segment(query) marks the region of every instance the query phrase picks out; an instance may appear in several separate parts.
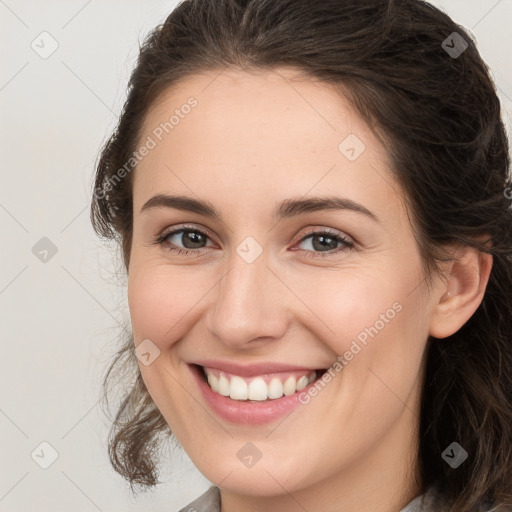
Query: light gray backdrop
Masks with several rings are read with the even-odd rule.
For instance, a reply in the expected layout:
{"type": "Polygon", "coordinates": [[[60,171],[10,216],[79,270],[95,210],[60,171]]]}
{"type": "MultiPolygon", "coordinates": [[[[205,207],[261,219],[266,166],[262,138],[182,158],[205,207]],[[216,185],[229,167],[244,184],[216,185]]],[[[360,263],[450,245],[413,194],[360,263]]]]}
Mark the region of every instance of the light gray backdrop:
{"type": "MultiPolygon", "coordinates": [[[[164,471],[165,484],[146,496],[132,501],[125,482],[110,469],[105,442],[108,425],[99,403],[100,379],[116,347],[116,336],[128,316],[123,277],[112,275],[120,266],[117,252],[97,241],[89,222],[89,194],[95,162],[101,144],[113,128],[125,97],[126,83],[138,52],[138,44],[152,27],[164,20],[177,1],[107,0],[72,0],[66,1],[0,0],[0,340],[0,510],[12,512],[177,511],[206,489],[210,484],[194,467],[186,455],[176,451],[173,466],[164,471]]],[[[437,0],[432,3],[445,9],[456,21],[472,31],[498,85],[509,135],[512,124],[512,34],[512,0],[437,0]]]]}

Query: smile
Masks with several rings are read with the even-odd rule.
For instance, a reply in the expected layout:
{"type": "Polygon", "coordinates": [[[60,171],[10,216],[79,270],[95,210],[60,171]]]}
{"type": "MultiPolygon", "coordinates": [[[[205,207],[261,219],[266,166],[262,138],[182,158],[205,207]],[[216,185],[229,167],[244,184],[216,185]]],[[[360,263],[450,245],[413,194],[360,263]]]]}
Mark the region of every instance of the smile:
{"type": "Polygon", "coordinates": [[[213,368],[201,367],[205,380],[214,392],[234,400],[264,401],[269,400],[278,399],[284,396],[290,396],[297,392],[302,390],[316,379],[318,373],[314,370],[310,371],[303,370],[262,375],[251,378],[245,378],[241,376],[232,374],[213,368]]]}
{"type": "Polygon", "coordinates": [[[265,362],[243,366],[225,361],[198,361],[187,364],[196,382],[205,404],[216,416],[231,423],[257,426],[276,421],[301,406],[300,394],[305,393],[316,383],[327,370],[295,367],[281,363],[265,362]]]}

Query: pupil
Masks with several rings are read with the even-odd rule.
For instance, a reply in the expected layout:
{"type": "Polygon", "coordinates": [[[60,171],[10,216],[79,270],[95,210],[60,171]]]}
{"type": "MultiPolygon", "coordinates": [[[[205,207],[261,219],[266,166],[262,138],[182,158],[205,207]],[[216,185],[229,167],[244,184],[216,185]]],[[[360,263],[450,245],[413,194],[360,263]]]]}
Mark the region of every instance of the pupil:
{"type": "Polygon", "coordinates": [[[190,248],[196,248],[200,247],[202,242],[204,242],[203,237],[200,233],[189,231],[187,231],[182,233],[182,242],[185,247],[190,248]],[[189,244],[191,243],[192,245],[189,244]]]}
{"type": "Polygon", "coordinates": [[[314,237],[313,238],[313,247],[316,249],[325,249],[327,246],[327,249],[336,249],[337,240],[329,236],[318,235],[314,237]],[[314,243],[317,239],[322,242],[331,241],[330,248],[328,242],[326,246],[321,243],[314,243]]]}

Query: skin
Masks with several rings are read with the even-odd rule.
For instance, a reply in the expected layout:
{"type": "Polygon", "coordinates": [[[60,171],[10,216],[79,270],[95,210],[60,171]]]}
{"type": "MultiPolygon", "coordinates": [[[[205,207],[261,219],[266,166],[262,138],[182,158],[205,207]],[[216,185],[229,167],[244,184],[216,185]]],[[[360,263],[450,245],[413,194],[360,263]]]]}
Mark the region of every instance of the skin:
{"type": "Polygon", "coordinates": [[[206,478],[221,488],[222,512],[333,511],[399,511],[420,492],[415,478],[420,396],[428,335],[444,338],[454,333],[469,319],[482,300],[493,257],[460,248],[457,262],[445,264],[446,279],[436,275],[432,287],[427,288],[419,253],[398,184],[392,177],[387,150],[333,86],[316,81],[293,79],[298,70],[283,67],[272,71],[217,71],[191,76],[165,92],[147,113],[140,140],[144,140],[192,95],[199,103],[138,165],[133,178],[134,221],[127,295],[136,346],[149,337],[161,352],[149,367],[138,362],[148,390],[184,450],[206,478]],[[396,301],[403,307],[309,404],[299,407],[283,420],[262,426],[232,424],[214,415],[204,401],[186,363],[200,357],[245,363],[276,361],[314,368],[328,368],[365,327],[372,326],[396,301]],[[361,204],[377,216],[378,222],[360,213],[343,209],[312,212],[276,221],[271,214],[277,201],[314,196],[343,196],[361,204]],[[223,214],[221,220],[171,208],[140,209],[155,194],[179,194],[208,201],[223,214]],[[181,234],[168,239],[167,247],[150,243],[162,232],[182,227],[184,222],[210,235],[197,256],[170,253],[169,242],[186,249],[181,234]],[[307,228],[329,228],[355,242],[354,248],[335,252],[343,243],[316,250],[307,228]],[[352,132],[365,144],[365,151],[354,161],[349,161],[337,147],[352,132]],[[263,253],[250,265],[239,256],[235,248],[249,235],[261,245],[263,253]],[[250,469],[236,455],[249,440],[263,455],[250,469]]]}

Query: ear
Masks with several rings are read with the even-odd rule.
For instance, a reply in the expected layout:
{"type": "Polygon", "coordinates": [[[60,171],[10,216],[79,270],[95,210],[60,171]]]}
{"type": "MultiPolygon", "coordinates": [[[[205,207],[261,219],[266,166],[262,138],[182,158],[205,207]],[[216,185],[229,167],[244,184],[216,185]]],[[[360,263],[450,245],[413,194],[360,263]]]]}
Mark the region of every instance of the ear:
{"type": "MultiPolygon", "coordinates": [[[[448,271],[448,278],[439,289],[438,298],[431,316],[429,334],[436,338],[445,338],[457,332],[470,318],[482,302],[489,278],[493,262],[492,254],[484,253],[464,244],[458,247],[455,256],[455,261],[451,262],[448,271]]],[[[485,245],[490,246],[488,237],[485,245]]]]}

